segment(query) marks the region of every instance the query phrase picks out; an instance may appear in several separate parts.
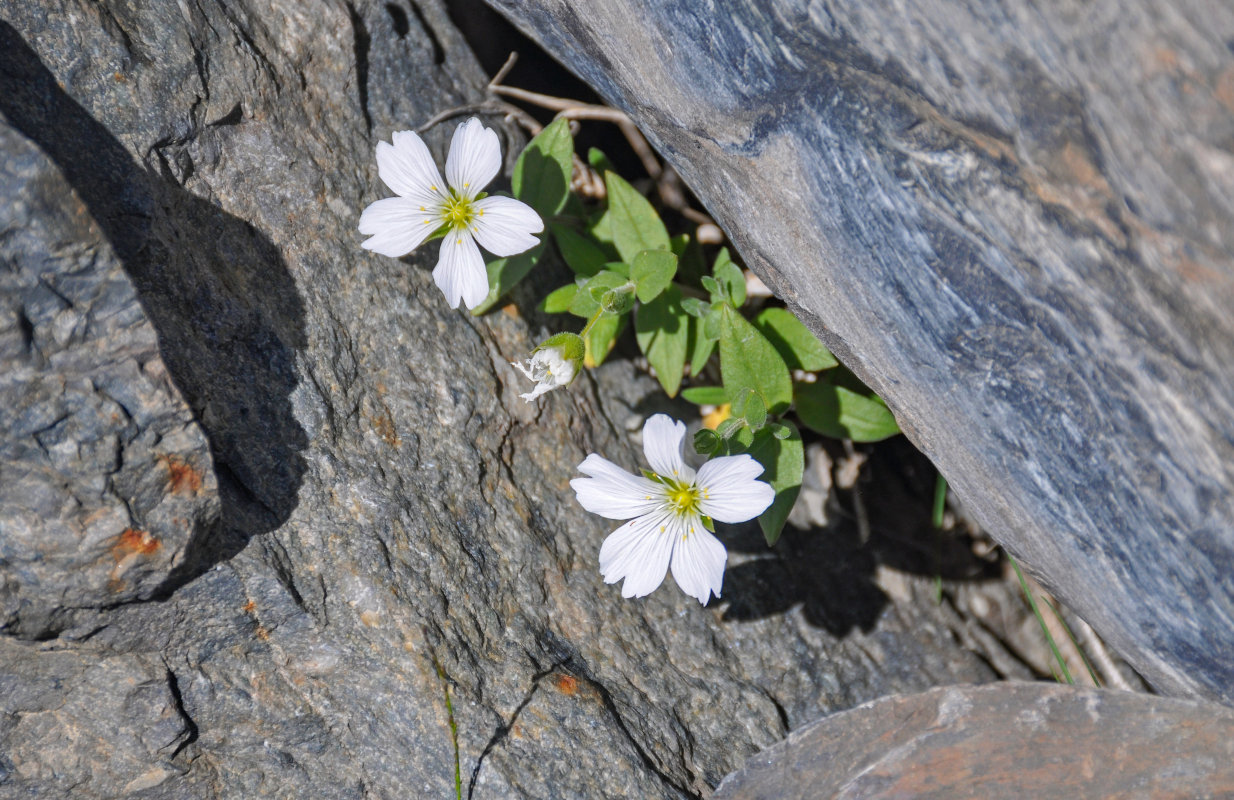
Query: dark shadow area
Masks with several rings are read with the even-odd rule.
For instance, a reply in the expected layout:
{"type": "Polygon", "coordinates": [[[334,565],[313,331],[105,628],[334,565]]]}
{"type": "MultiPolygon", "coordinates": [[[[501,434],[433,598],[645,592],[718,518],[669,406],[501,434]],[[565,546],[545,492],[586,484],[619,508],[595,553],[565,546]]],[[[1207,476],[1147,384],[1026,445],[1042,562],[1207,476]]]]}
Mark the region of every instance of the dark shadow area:
{"type": "MultiPolygon", "coordinates": [[[[452,22],[459,30],[489,77],[495,75],[512,52],[518,52],[519,60],[501,83],[530,91],[583,102],[599,104],[605,102],[593,90],[481,0],[446,0],[446,8],[452,22]]],[[[576,151],[585,158],[590,147],[601,149],[616,166],[622,176],[634,180],[646,174],[641,163],[615,125],[592,122],[581,126],[576,142],[576,151]]],[[[550,122],[555,112],[520,103],[543,124],[550,122]]]]}
{"type": "Polygon", "coordinates": [[[56,78],[12,26],[0,20],[0,110],[11,126],[38,145],[57,165],[103,231],[136,288],[143,308],[158,332],[160,352],[168,370],[209,439],[222,501],[222,520],[218,529],[193,535],[184,558],[156,596],[165,596],[213,565],[234,556],[252,537],[280,526],[295,508],[305,466],[301,455],[308,438],[293,416],[290,396],[296,385],[294,354],[306,344],[304,310],[293,281],[275,245],[251,225],[178,186],[161,150],[176,143],[156,142],[145,158],[158,168],[140,165],[113,135],[60,87],[56,78]]]}
{"type": "Polygon", "coordinates": [[[748,524],[719,531],[730,551],[758,556],[727,570],[724,585],[725,619],[746,621],[768,617],[801,605],[806,621],[840,638],[855,629],[870,632],[890,600],[874,580],[879,564],[909,573],[949,581],[1000,580],[1002,570],[997,558],[978,556],[971,533],[960,529],[940,531],[933,529],[931,517],[934,468],[903,436],[882,443],[860,446],[868,458],[854,491],[835,491],[828,509],[832,525],[805,530],[788,525],[776,546],[769,549],[757,524],[748,524]],[[867,521],[863,539],[862,513],[867,521]],[[858,512],[855,503],[861,502],[865,509],[858,512]]]}

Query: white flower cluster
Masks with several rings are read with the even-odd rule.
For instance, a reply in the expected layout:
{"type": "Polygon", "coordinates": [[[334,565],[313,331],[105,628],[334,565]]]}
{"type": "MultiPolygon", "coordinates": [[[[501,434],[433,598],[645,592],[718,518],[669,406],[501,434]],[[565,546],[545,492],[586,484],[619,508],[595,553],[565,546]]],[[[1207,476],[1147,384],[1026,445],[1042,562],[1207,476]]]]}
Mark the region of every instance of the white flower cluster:
{"type": "MultiPolygon", "coordinates": [[[[644,450],[651,469],[636,477],[596,454],[589,455],[578,468],[586,477],[570,481],[582,507],[609,519],[631,520],[607,537],[599,553],[600,569],[607,584],[623,580],[623,597],[643,597],[658,588],[669,570],[680,588],[703,604],[720,595],[728,551],[712,533],[712,521],[743,522],[758,516],[775,500],[773,487],[757,479],[764,467],[748,455],[712,458],[696,472],[682,460],[685,425],[659,413],[647,419],[643,431],[644,450]]],[[[376,154],[380,179],[398,196],[371,203],[360,216],[359,231],[369,237],[361,246],[389,257],[402,257],[436,234],[444,237],[433,278],[452,308],[462,302],[470,309],[482,304],[489,292],[487,269],[476,244],[503,258],[534,248],[544,223],[533,209],[518,200],[481,192],[499,172],[502,162],[497,134],[472,117],[455,130],[446,164],[444,182],[423,140],[413,131],[394,132],[391,143],[378,142],[376,154]]],[[[579,335],[562,333],[545,340],[524,363],[513,365],[537,385],[521,397],[528,402],[575,379],[582,364],[586,347],[579,335]]]]}

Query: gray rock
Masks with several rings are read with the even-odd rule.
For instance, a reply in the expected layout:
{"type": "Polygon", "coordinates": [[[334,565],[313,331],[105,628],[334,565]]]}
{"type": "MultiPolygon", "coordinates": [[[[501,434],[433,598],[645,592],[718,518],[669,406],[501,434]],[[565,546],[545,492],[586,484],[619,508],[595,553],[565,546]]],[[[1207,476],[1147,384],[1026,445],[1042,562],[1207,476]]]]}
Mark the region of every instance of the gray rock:
{"type": "MultiPolygon", "coordinates": [[[[365,252],[355,229],[362,207],[384,195],[372,156],[375,143],[451,107],[481,100],[486,80],[438,3],[180,3],[43,1],[6,4],[0,28],[0,111],[6,120],[5,150],[31,163],[0,186],[5,203],[27,191],[26,174],[49,175],[52,213],[29,207],[15,225],[43,225],[32,247],[52,273],[90,265],[98,285],[118,261],[156,333],[161,360],[209,442],[217,488],[219,524],[205,533],[184,521],[185,555],[148,601],[60,610],[52,638],[0,640],[0,795],[52,797],[453,797],[456,769],[465,796],[477,798],[701,797],[750,755],[812,718],[886,694],[995,678],[992,656],[966,647],[965,622],[932,598],[930,567],[905,576],[891,596],[880,554],[903,549],[879,535],[867,542],[844,520],[823,531],[790,531],[771,553],[751,527],[721,530],[735,558],[722,601],[703,608],[668,584],[641,602],[625,601],[599,578],[595,554],[613,525],[581,511],[567,485],[587,452],[600,452],[632,468],[638,463],[626,432],[650,411],[655,382],[622,358],[532,407],[516,397],[528,388],[508,362],[532,349],[544,322],[500,312],[479,319],[446,307],[430,276],[435,246],[397,262],[365,252]]],[[[441,157],[453,125],[425,134],[441,157]]],[[[486,118],[514,146],[522,140],[498,118],[486,118]]]]}
{"type": "Polygon", "coordinates": [[[888,9],[873,3],[736,2],[722,5],[641,0],[487,0],[637,122],[732,236],[744,258],[893,409],[905,432],[937,464],[976,519],[1096,629],[1162,692],[1234,701],[1234,318],[1234,7],[1227,3],[1100,2],[1083,6],[941,0],[888,9]]]}
{"type": "Polygon", "coordinates": [[[219,499],[207,441],[172,382],[159,355],[156,334],[111,247],[51,160],[0,118],[0,183],[6,190],[0,221],[0,431],[0,631],[31,637],[53,634],[71,609],[114,605],[154,596],[185,558],[192,541],[206,538],[220,517],[219,499]]]}
{"type": "Polygon", "coordinates": [[[879,800],[883,798],[1094,798],[1227,797],[1234,793],[1234,712],[1220,704],[1045,684],[1004,683],[990,686],[937,688],[918,695],[889,697],[821,719],[794,732],[787,739],[752,758],[741,770],[725,778],[712,800],[803,800],[821,797],[879,800]]]}

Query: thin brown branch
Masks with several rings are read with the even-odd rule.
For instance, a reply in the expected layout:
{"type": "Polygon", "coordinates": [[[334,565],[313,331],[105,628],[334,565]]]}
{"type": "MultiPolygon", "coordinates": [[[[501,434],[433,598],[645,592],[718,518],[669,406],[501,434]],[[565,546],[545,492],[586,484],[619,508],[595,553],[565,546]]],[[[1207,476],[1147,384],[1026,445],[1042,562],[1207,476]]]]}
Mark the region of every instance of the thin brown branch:
{"type": "Polygon", "coordinates": [[[423,133],[445,120],[466,114],[500,114],[520,125],[533,136],[537,134],[543,129],[542,125],[524,110],[512,104],[500,101],[488,101],[480,103],[468,104],[454,107],[441,111],[416,129],[416,133],[423,133]]]}
{"type": "Polygon", "coordinates": [[[517,62],[519,56],[517,52],[512,51],[503,65],[492,78],[488,85],[490,89],[495,91],[495,87],[499,85],[517,62]]]}

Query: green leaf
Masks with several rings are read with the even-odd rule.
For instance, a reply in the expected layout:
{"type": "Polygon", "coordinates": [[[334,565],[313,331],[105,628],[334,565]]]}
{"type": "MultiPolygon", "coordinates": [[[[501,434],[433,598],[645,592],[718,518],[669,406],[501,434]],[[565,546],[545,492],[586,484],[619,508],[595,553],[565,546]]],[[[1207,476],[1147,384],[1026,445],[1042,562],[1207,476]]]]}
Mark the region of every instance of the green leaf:
{"type": "Polygon", "coordinates": [[[793,389],[788,369],[778,352],[762,334],[734,308],[725,304],[720,312],[723,316],[720,344],[720,366],[723,383],[729,397],[737,397],[742,389],[748,388],[760,394],[767,411],[777,415],[792,405],[793,389]]]}
{"type": "Polygon", "coordinates": [[[710,293],[712,304],[726,302],[727,298],[722,286],[718,280],[711,276],[703,276],[700,280],[702,286],[710,293]]]}
{"type": "Polygon", "coordinates": [[[649,303],[662,293],[671,283],[677,268],[677,257],[670,252],[661,250],[644,250],[636,254],[630,265],[630,275],[637,286],[637,295],[640,302],[649,303]]]}
{"type": "Polygon", "coordinates": [[[568,309],[571,314],[589,319],[600,310],[600,299],[605,291],[615,288],[624,284],[628,281],[626,277],[610,271],[602,271],[586,281],[576,294],[568,309]]]}
{"type": "Polygon", "coordinates": [[[672,244],[673,252],[679,257],[678,276],[679,280],[691,285],[696,284],[705,272],[705,266],[702,246],[696,239],[685,234],[673,237],[672,244]]]}
{"type": "Polygon", "coordinates": [[[687,328],[689,318],[680,307],[681,294],[677,287],[670,287],[654,300],[640,306],[635,318],[635,335],[640,348],[656,372],[656,377],[670,398],[676,395],[682,380],[687,351],[687,328]]]}
{"type": "Polygon", "coordinates": [[[574,147],[567,120],[563,118],[555,121],[546,127],[527,145],[516,162],[512,176],[512,188],[515,196],[546,218],[558,213],[565,205],[572,173],[572,159],[574,147]]]}
{"type": "Polygon", "coordinates": [[[704,322],[700,319],[691,317],[688,330],[689,336],[689,354],[690,374],[695,377],[701,375],[716,346],[716,340],[707,338],[703,333],[704,322]]]}
{"type": "Polygon", "coordinates": [[[805,426],[824,435],[861,442],[881,441],[900,432],[894,417],[881,399],[872,394],[862,394],[842,386],[837,386],[826,380],[821,379],[813,383],[797,384],[795,398],[797,415],[805,426]]]}
{"type": "Polygon", "coordinates": [[[722,405],[729,402],[722,386],[699,386],[688,388],[682,391],[682,397],[689,402],[700,405],[722,405]]]}
{"type": "Polygon", "coordinates": [[[489,288],[489,293],[482,302],[471,310],[472,315],[478,316],[488,311],[516,284],[526,276],[541,258],[545,250],[543,242],[532,249],[516,255],[505,258],[500,258],[486,264],[489,288]]]}
{"type": "Polygon", "coordinates": [[[550,230],[565,263],[575,274],[585,277],[590,277],[601,271],[610,259],[608,255],[597,242],[568,226],[557,223],[549,223],[550,230]]]}
{"type": "MultiPolygon", "coordinates": [[[[611,222],[612,216],[610,210],[606,210],[592,220],[588,228],[588,231],[592,237],[603,245],[613,246],[614,239],[613,239],[611,222]]],[[[614,252],[617,250],[613,247],[614,252]]]]}
{"type": "Polygon", "coordinates": [[[779,308],[766,308],[754,318],[753,323],[776,348],[790,368],[813,372],[829,369],[837,366],[838,362],[822,343],[787,309],[779,308]]]}
{"type": "Polygon", "coordinates": [[[615,172],[616,168],[604,153],[597,148],[591,147],[588,151],[587,158],[589,165],[598,172],[602,174],[606,172],[615,172]]]}
{"type": "Polygon", "coordinates": [[[713,276],[722,288],[724,297],[735,307],[740,308],[746,298],[746,289],[744,273],[729,257],[727,248],[722,248],[717,257],[713,270],[713,276]]]}
{"type": "Polygon", "coordinates": [[[766,427],[767,429],[775,438],[783,440],[791,437],[793,429],[783,424],[777,423],[769,423],[766,427]]]}
{"type": "Polygon", "coordinates": [[[568,284],[557,289],[552,292],[541,302],[541,309],[548,313],[563,313],[568,311],[578,289],[578,284],[568,284]]]}
{"type": "Polygon", "coordinates": [[[692,317],[701,318],[707,313],[710,308],[710,304],[698,298],[692,297],[685,297],[682,302],[683,310],[692,317]]]}
{"type": "Polygon", "coordinates": [[[702,319],[702,324],[699,329],[702,337],[713,342],[718,341],[722,335],[724,318],[723,309],[727,304],[720,303],[712,306],[710,310],[702,319]]]}
{"type": "Polygon", "coordinates": [[[747,387],[743,387],[735,394],[729,395],[730,401],[731,413],[735,416],[743,416],[745,407],[749,399],[758,394],[751,388],[747,387]]]}
{"type": "Polygon", "coordinates": [[[804,449],[799,430],[789,422],[782,422],[791,432],[787,438],[781,439],[764,431],[758,435],[748,453],[764,467],[764,473],[758,478],[769,483],[775,491],[775,498],[771,506],[759,516],[758,521],[769,546],[774,545],[779,538],[786,521],[800,491],[804,469],[804,449]]]}
{"type": "Polygon", "coordinates": [[[586,349],[584,363],[586,367],[593,368],[599,366],[611,351],[618,337],[624,329],[628,316],[605,316],[598,319],[584,338],[586,349]]]}
{"type": "Polygon", "coordinates": [[[693,441],[696,453],[703,455],[710,455],[716,451],[720,445],[719,439],[715,432],[704,427],[695,433],[693,441]]]}
{"type": "Polygon", "coordinates": [[[767,410],[762,400],[761,396],[756,393],[750,393],[744,405],[741,415],[746,421],[751,429],[757,431],[765,426],[767,419],[767,410]]]}
{"type": "Polygon", "coordinates": [[[621,177],[612,172],[605,172],[605,180],[608,197],[608,217],[613,241],[623,261],[631,262],[640,251],[657,249],[670,250],[670,240],[666,229],[650,202],[621,177]]]}
{"type": "Polygon", "coordinates": [[[755,438],[755,433],[748,426],[742,425],[726,440],[722,441],[722,446],[718,454],[723,455],[736,455],[748,452],[755,438]]]}
{"type": "Polygon", "coordinates": [[[745,420],[739,417],[729,417],[719,424],[716,429],[716,433],[719,438],[725,440],[729,439],[741,428],[745,426],[745,420]]]}

